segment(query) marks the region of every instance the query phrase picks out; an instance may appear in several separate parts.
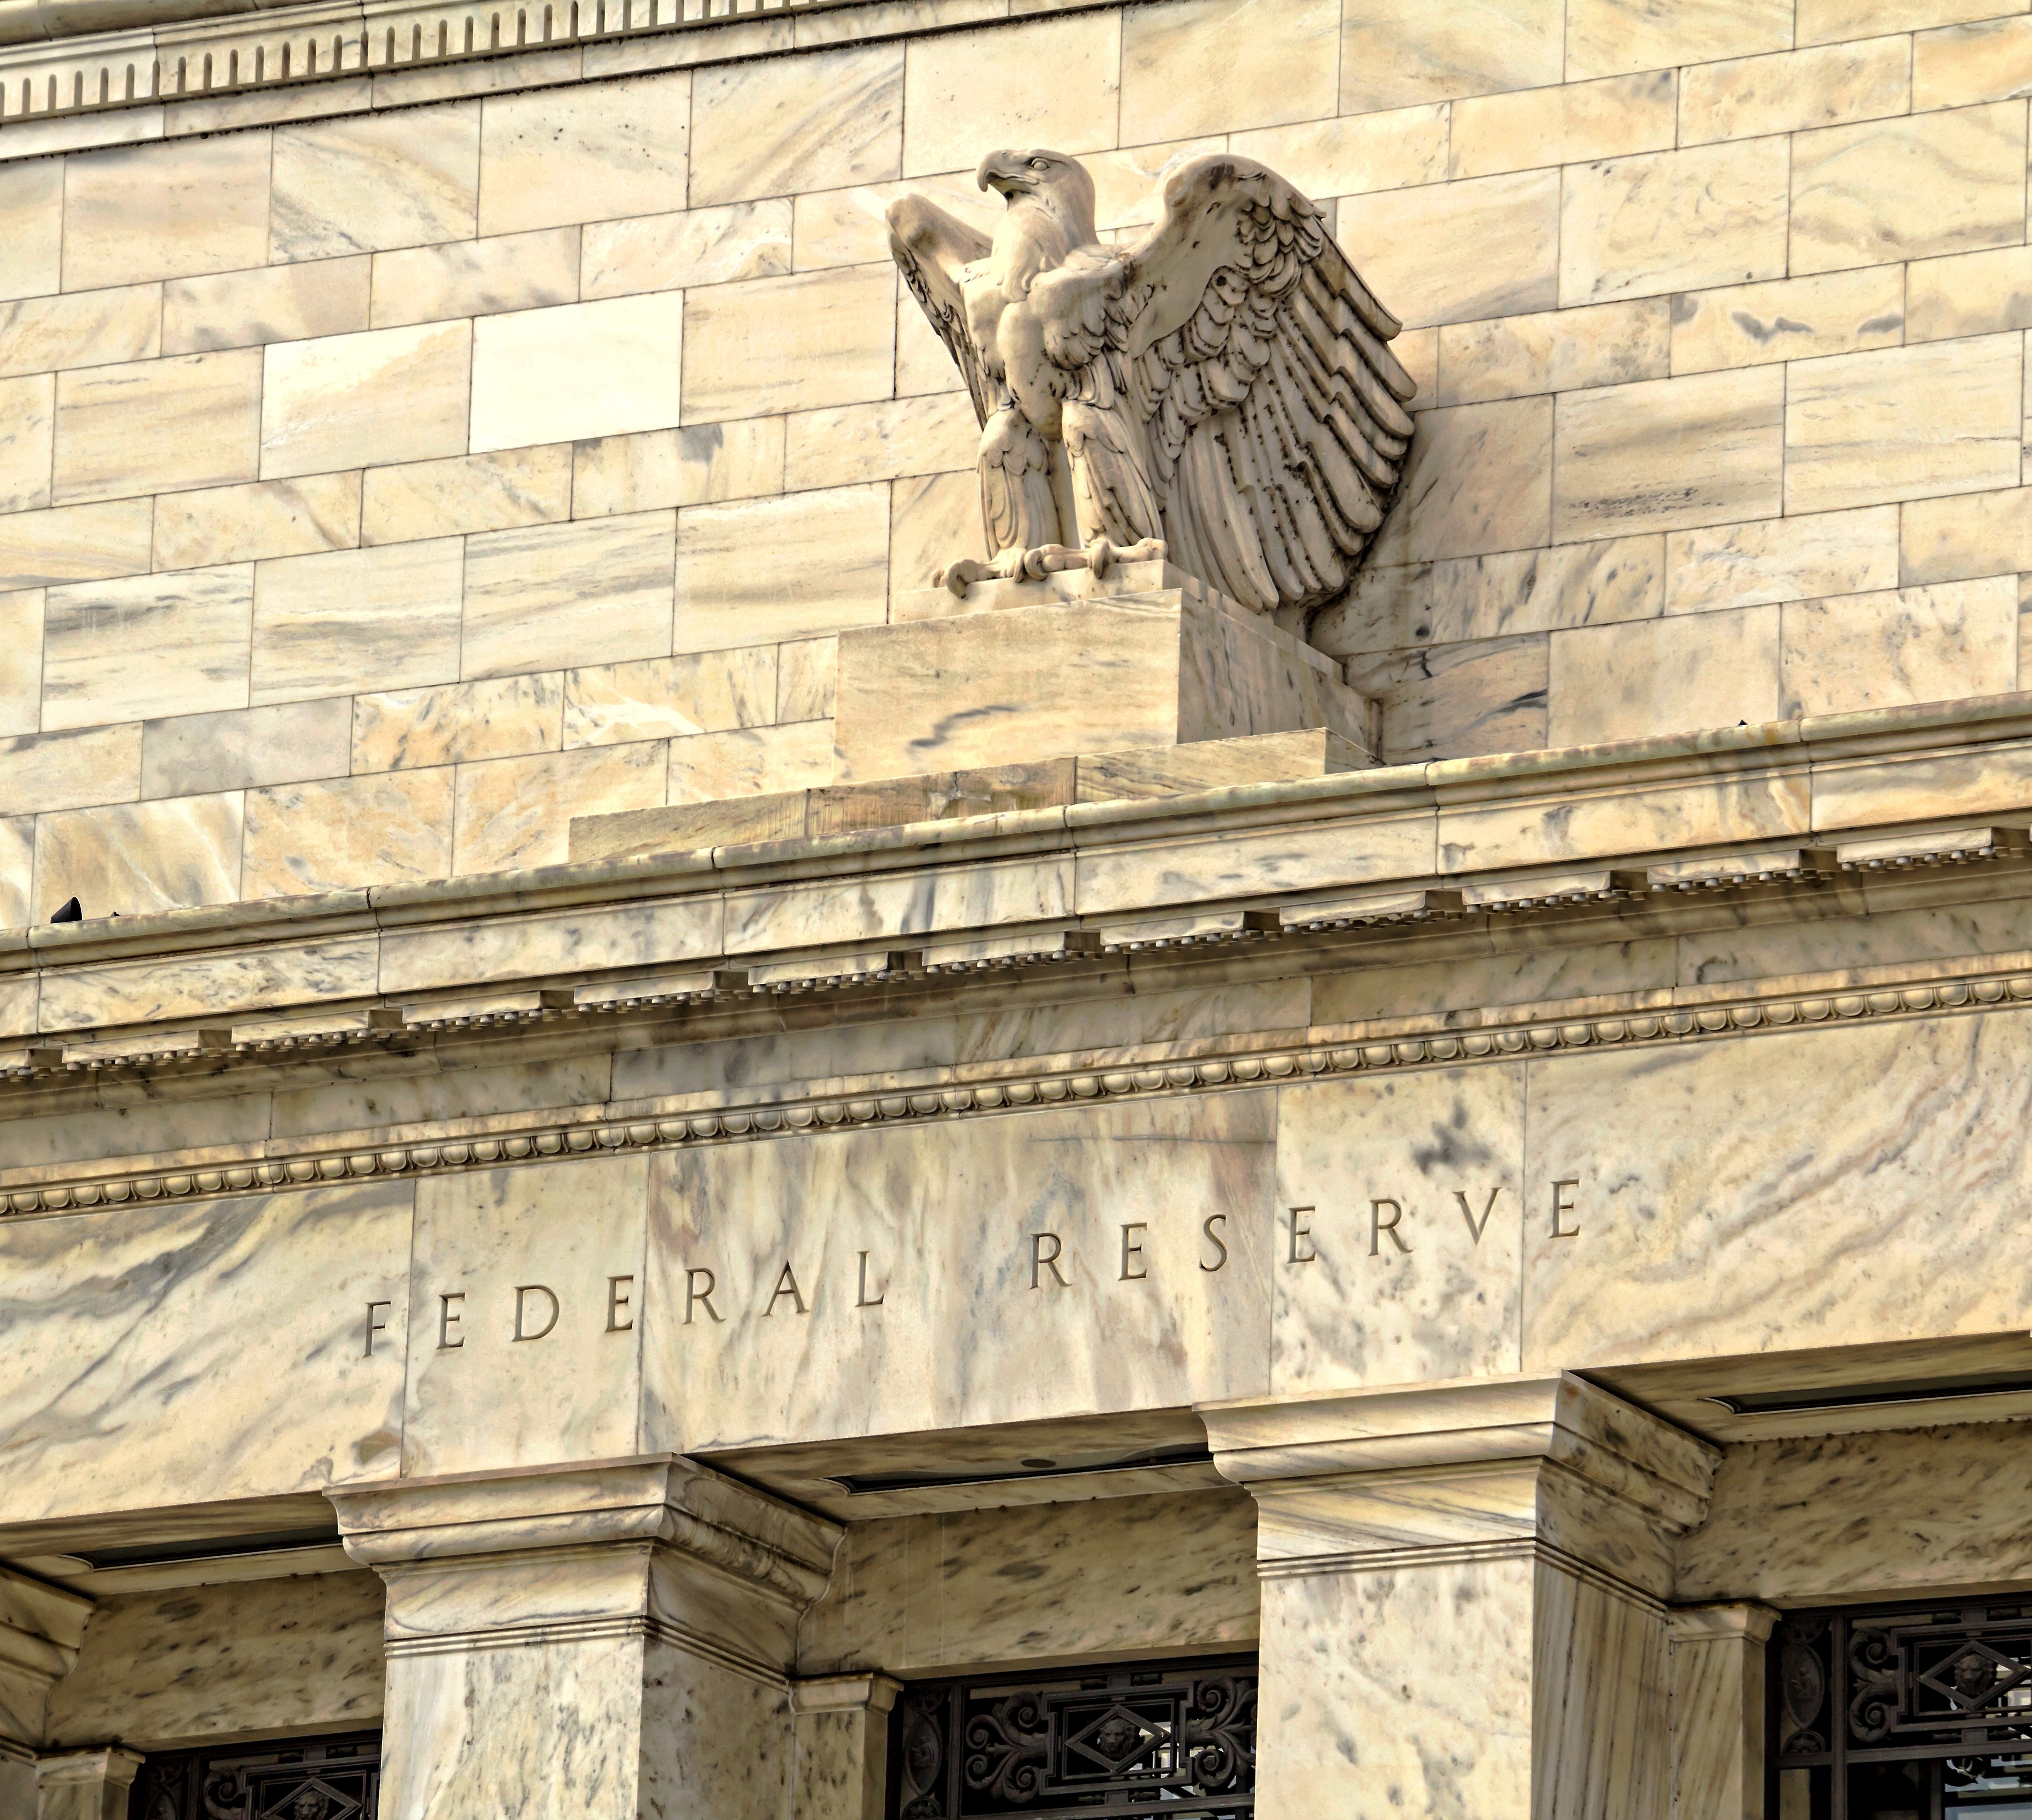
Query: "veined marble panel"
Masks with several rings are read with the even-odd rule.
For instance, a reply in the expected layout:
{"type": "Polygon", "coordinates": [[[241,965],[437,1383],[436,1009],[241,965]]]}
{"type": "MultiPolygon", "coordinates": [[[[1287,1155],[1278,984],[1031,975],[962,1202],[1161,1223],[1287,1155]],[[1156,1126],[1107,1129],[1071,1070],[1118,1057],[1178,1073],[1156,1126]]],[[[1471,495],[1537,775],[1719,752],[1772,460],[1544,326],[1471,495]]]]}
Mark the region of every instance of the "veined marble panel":
{"type": "Polygon", "coordinates": [[[141,792],[144,798],[168,798],[346,775],[352,703],[340,697],[206,714],[181,713],[146,723],[143,727],[141,792]]]}
{"type": "Polygon", "coordinates": [[[1525,1369],[1742,1353],[2023,1327],[2020,1286],[1997,1261],[2013,1254],[2032,1172],[2032,1022],[2009,1013],[1806,1033],[1751,1042],[1570,1058],[1533,1073],[1529,1104],[1525,1241],[1525,1369]],[[1553,1183],[1568,1182],[1559,1224],[1573,1236],[1553,1237],[1553,1183]]]}
{"type": "Polygon", "coordinates": [[[1519,1265],[1524,1224],[1525,1067],[1518,1064],[1284,1088],[1280,1093],[1272,1379],[1275,1393],[1514,1373],[1520,1369],[1522,1325],[1519,1265]]]}
{"type": "Polygon", "coordinates": [[[375,989],[376,951],[373,937],[364,934],[300,944],[267,944],[222,955],[215,951],[173,958],[158,957],[50,971],[43,976],[40,1028],[52,1032],[290,1005],[371,995],[375,989]]]}
{"type": "Polygon", "coordinates": [[[2032,1526],[2023,1494],[2027,1430],[2023,1422],[1989,1422],[1941,1428],[1777,1440],[1735,1445],[1724,1449],[1706,1522],[1679,1543],[1675,1592],[1683,1598],[1751,1598],[1792,1601],[1922,1597],[1939,1589],[2032,1580],[2032,1526]]]}
{"type": "Polygon", "coordinates": [[[638,1746],[644,1703],[645,1643],[639,1638],[612,1637],[551,1647],[515,1647],[420,1654],[403,1658],[384,1729],[383,1803],[394,1813],[445,1818],[470,1813],[516,1817],[568,1812],[585,1820],[637,1820],[638,1746]]]}
{"type": "Polygon", "coordinates": [[[606,82],[493,96],[483,104],[479,231],[487,236],[574,224],[585,218],[588,196],[601,215],[627,216],[652,213],[683,194],[692,94],[691,73],[679,69],[623,83],[606,82]]]}
{"type": "Polygon", "coordinates": [[[200,1204],[142,1206],[13,1222],[0,1228],[0,1320],[10,1337],[0,1373],[0,1521],[24,1522],[76,1508],[84,1497],[101,1512],[304,1490],[393,1474],[398,1468],[402,1419],[402,1335],[413,1185],[397,1182],[260,1195],[200,1204]],[[380,1302],[387,1327],[369,1358],[364,1343],[370,1303],[380,1302]]]}
{"type": "Polygon", "coordinates": [[[655,966],[710,959],[723,952],[723,902],[715,896],[580,909],[439,928],[391,928],[383,936],[380,988],[390,993],[534,977],[556,971],[655,966]]]}
{"type": "Polygon", "coordinates": [[[379,253],[374,257],[372,325],[377,328],[439,320],[461,316],[476,316],[576,302],[579,295],[580,230],[570,226],[379,253]]]}
{"type": "Polygon", "coordinates": [[[245,564],[162,576],[136,576],[121,581],[80,584],[48,591],[44,630],[43,723],[50,731],[132,720],[178,712],[239,708],[247,706],[254,590],[253,570],[245,564]]]}
{"type": "Polygon", "coordinates": [[[1248,1392],[1267,1382],[1268,1216],[1276,1109],[1270,1095],[1242,1095],[1041,1112],[919,1131],[874,1130],[653,1159],[644,1322],[644,1447],[683,1449],[1033,1418],[1090,1410],[1161,1407],[1248,1392]]]}
{"type": "Polygon", "coordinates": [[[92,916],[147,914],[200,905],[232,903],[239,899],[244,801],[237,792],[150,802],[121,803],[41,816],[37,825],[38,870],[34,907],[36,921],[51,914],[68,897],[77,895],[92,916]]]}
{"type": "Polygon", "coordinates": [[[694,204],[726,203],[895,178],[899,174],[903,139],[905,48],[899,43],[834,47],[792,58],[738,63],[699,74],[693,84],[690,200],[694,204]]]}
{"type": "Polygon", "coordinates": [[[108,1597],[94,1611],[77,1666],[52,1689],[50,1743],[84,1746],[114,1736],[144,1750],[159,1743],[239,1736],[251,1732],[353,1728],[377,1723],[383,1710],[383,1584],[372,1572],[318,1574],[108,1597]]]}
{"type": "Polygon", "coordinates": [[[1077,906],[1082,915],[1135,912],[1202,899],[1365,884],[1380,878],[1400,878],[1433,869],[1436,817],[1428,808],[1317,825],[1301,839],[1288,828],[1088,849],[1077,860],[1077,906]]]}
{"type": "Polygon", "coordinates": [[[1526,1558],[1365,1573],[1272,1578],[1263,1583],[1261,1647],[1274,1719],[1259,1737],[1258,1800],[1339,1820],[1380,1820],[1403,1813],[1465,1817],[1532,1813],[1530,1765],[1533,1722],[1533,1563],[1526,1558]]]}
{"type": "Polygon", "coordinates": [[[1253,1646],[1257,1632],[1255,1500],[1236,1489],[943,1512],[850,1525],[829,1587],[801,1626],[797,1669],[805,1676],[874,1668],[893,1673],[922,1674],[1155,1651],[1226,1651],[1253,1646]]]}
{"type": "Polygon", "coordinates": [[[863,877],[850,890],[833,881],[766,888],[728,894],[725,953],[732,955],[824,943],[920,936],[943,929],[969,929],[1066,916],[1073,912],[1073,863],[1063,856],[863,877]]]}
{"type": "Polygon", "coordinates": [[[473,102],[417,111],[393,111],[284,127],[274,134],[269,256],[280,263],[460,240],[476,230],[480,103],[473,102]]]}
{"type": "Polygon", "coordinates": [[[1075,155],[1109,148],[1116,143],[1122,31],[1119,13],[1101,11],[1037,17],[983,30],[928,36],[912,46],[905,77],[903,170],[911,176],[971,168],[982,146],[1046,144],[1075,155]]]}
{"type": "Polygon", "coordinates": [[[1499,801],[1442,812],[1439,822],[1440,866],[1447,872],[1472,870],[1500,850],[1506,863],[1557,862],[1668,847],[1803,835],[1809,826],[1809,789],[1803,772],[1735,772],[1717,767],[1713,774],[1672,783],[1565,793],[1556,803],[1548,798],[1499,801]]]}
{"type": "Polygon", "coordinates": [[[61,159],[47,159],[9,163],[0,178],[0,297],[13,297],[53,292],[59,288],[63,167],[61,159]]]}
{"type": "Polygon", "coordinates": [[[419,1183],[409,1294],[409,1373],[403,1434],[404,1473],[424,1475],[629,1456],[637,1452],[647,1159],[626,1157],[476,1173],[419,1183]]]}

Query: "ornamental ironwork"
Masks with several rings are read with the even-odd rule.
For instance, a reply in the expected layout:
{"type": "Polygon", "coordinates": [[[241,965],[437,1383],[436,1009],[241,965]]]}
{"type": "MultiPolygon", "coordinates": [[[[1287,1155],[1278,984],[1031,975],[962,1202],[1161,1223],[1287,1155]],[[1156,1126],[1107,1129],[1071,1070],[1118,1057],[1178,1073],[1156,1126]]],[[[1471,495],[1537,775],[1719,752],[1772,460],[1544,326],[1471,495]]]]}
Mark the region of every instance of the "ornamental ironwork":
{"type": "Polygon", "coordinates": [[[1769,1680],[1776,1814],[1791,1820],[1934,1820],[1992,1813],[2000,1820],[2032,1810],[2032,1603],[2022,1597],[1948,1601],[1788,1614],[1772,1637],[1769,1680]]]}
{"type": "Polygon", "coordinates": [[[375,1820],[379,1793],[381,1733],[372,1732],[338,1736],[263,1743],[149,1755],[137,1775],[129,1798],[129,1820],[375,1820]]]}
{"type": "Polygon", "coordinates": [[[1043,1677],[984,1677],[916,1684],[904,1690],[893,1713],[887,1820],[966,1820],[976,1816],[1024,1816],[1025,1820],[1099,1820],[1161,1811],[1169,1818],[1246,1816],[1253,1814],[1257,1682],[1253,1660],[1074,1669],[1043,1677]]]}

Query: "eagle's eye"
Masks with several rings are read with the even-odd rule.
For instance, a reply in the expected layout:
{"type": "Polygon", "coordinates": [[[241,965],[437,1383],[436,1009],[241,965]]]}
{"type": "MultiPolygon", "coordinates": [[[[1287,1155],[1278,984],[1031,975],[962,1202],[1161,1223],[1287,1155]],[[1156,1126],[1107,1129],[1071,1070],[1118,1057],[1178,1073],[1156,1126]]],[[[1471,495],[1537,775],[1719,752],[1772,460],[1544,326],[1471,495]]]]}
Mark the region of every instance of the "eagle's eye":
{"type": "Polygon", "coordinates": [[[1048,169],[1048,161],[1041,158],[1031,159],[1029,165],[1032,170],[1041,172],[1048,169]]]}

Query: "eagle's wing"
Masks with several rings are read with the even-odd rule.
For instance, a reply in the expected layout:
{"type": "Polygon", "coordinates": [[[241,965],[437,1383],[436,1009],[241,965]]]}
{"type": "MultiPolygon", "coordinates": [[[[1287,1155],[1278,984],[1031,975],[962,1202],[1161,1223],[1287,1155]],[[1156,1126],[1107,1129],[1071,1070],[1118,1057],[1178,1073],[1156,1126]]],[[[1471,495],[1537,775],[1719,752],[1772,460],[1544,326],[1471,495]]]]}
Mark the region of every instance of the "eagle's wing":
{"type": "Polygon", "coordinates": [[[1166,184],[1161,218],[1139,242],[1122,249],[1118,323],[1130,410],[1143,425],[1145,453],[1175,561],[1257,611],[1320,604],[1340,593],[1394,498],[1414,424],[1403,408],[1417,387],[1386,344],[1402,325],[1376,302],[1326,230],[1320,211],[1283,178],[1247,158],[1216,153],[1183,165],[1166,184]]]}
{"type": "Polygon", "coordinates": [[[969,331],[959,279],[964,267],[988,256],[992,244],[988,238],[920,195],[909,195],[893,202],[887,211],[891,252],[906,283],[951,354],[966,385],[979,422],[985,426],[990,409],[990,397],[979,357],[969,331]]]}

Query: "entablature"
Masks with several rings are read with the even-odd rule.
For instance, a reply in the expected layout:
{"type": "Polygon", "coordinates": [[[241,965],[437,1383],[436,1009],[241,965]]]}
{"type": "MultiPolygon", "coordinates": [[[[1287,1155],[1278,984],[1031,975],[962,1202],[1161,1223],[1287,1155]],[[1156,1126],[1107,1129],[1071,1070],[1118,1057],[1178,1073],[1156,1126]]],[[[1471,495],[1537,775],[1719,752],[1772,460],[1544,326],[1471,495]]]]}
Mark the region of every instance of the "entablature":
{"type": "Polygon", "coordinates": [[[1872,919],[2026,896],[2032,699],[2015,696],[1954,708],[1903,709],[1674,740],[1370,772],[1151,801],[1079,806],[14,932],[0,939],[0,1088],[14,1117],[278,1092],[338,1075],[360,1079],[598,1057],[609,1087],[540,1111],[491,1107],[316,1133],[10,1168],[0,1183],[13,1214],[798,1133],[1138,1095],[1210,1093],[1334,1073],[1413,1069],[1616,1046],[1700,1043],[1843,1022],[1940,1017],[2032,1001],[2032,955],[2004,925],[1963,952],[1885,952],[1861,933],[1872,919]],[[816,1029],[1108,1000],[1221,984],[1358,978],[1416,966],[1444,969],[1798,926],[1815,928],[1816,965],[1748,963],[1634,983],[1581,969],[1564,991],[1474,988],[1368,1007],[1335,988],[1309,1015],[1210,1034],[1070,1047],[1045,1038],[1023,1053],[846,1072],[817,1056],[777,1076],[647,1095],[620,1083],[614,1057],[816,1029]]]}

